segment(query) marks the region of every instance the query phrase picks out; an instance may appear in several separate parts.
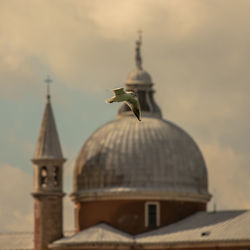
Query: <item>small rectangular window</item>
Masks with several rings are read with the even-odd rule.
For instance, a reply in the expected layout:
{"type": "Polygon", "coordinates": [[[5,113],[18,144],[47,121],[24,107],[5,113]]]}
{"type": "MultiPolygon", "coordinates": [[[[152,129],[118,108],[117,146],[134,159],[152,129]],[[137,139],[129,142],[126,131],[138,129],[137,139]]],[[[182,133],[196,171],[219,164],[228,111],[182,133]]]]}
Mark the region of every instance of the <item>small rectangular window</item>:
{"type": "Polygon", "coordinates": [[[159,202],[146,202],[145,205],[145,226],[148,227],[156,227],[160,225],[160,207],[159,202]]]}
{"type": "Polygon", "coordinates": [[[157,225],[157,209],[155,204],[149,204],[148,207],[148,225],[149,227],[153,226],[153,227],[157,225]]]}

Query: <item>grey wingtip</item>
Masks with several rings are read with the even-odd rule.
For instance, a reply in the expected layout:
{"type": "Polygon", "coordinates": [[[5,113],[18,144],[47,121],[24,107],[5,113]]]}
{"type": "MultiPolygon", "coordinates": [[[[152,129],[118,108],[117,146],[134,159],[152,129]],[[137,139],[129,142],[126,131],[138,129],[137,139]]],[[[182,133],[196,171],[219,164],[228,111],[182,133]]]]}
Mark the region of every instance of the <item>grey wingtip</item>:
{"type": "Polygon", "coordinates": [[[105,100],[106,103],[110,103],[114,102],[110,99],[105,100]]]}

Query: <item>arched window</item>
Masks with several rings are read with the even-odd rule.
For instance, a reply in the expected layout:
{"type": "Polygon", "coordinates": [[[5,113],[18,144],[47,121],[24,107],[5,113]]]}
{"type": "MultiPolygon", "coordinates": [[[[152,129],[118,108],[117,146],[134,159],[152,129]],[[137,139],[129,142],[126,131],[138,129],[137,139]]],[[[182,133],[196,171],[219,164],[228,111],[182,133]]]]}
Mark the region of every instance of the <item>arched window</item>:
{"type": "Polygon", "coordinates": [[[47,187],[48,181],[48,173],[47,168],[48,167],[44,166],[40,169],[40,186],[43,188],[47,187]]]}
{"type": "Polygon", "coordinates": [[[156,227],[160,225],[160,206],[159,202],[146,202],[145,205],[145,226],[148,227],[156,227]]]}
{"type": "Polygon", "coordinates": [[[53,183],[55,187],[59,186],[59,180],[60,182],[59,177],[59,167],[58,166],[54,166],[53,171],[53,183]]]}

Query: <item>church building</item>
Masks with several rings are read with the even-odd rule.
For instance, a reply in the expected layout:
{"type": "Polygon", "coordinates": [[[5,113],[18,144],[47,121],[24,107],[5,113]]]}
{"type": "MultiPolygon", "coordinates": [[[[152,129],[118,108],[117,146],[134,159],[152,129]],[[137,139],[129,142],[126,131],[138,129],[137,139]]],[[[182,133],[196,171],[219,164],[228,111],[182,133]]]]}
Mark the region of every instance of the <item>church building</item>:
{"type": "MultiPolygon", "coordinates": [[[[117,118],[100,127],[85,142],[78,155],[74,168],[74,182],[73,191],[70,196],[75,206],[75,232],[69,236],[64,235],[63,224],[63,166],[65,159],[62,153],[59,137],[57,131],[49,93],[36,148],[32,161],[34,165],[34,189],[32,194],[34,201],[34,250],[77,250],[102,249],[110,250],[121,249],[127,250],[194,249],[213,250],[224,249],[250,250],[250,210],[217,211],[207,212],[207,204],[211,198],[208,188],[208,177],[206,164],[198,146],[190,135],[173,122],[163,119],[161,109],[156,103],[154,95],[154,84],[151,76],[143,67],[141,52],[141,38],[136,42],[135,61],[135,68],[128,76],[125,82],[125,89],[136,93],[140,103],[142,112],[142,119],[140,123],[126,104],[122,104],[118,111],[117,118]]],[[[4,249],[1,245],[0,235],[0,249],[4,249]]],[[[22,249],[30,249],[23,246],[22,249]]]]}

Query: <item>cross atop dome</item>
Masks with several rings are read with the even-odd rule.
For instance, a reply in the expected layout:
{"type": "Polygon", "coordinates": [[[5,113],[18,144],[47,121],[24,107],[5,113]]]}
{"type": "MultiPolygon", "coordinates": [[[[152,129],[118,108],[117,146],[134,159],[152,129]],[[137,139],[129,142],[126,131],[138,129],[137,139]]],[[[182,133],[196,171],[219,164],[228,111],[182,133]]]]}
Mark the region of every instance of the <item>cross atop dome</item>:
{"type": "Polygon", "coordinates": [[[135,58],[136,62],[136,66],[140,69],[142,69],[142,62],[141,53],[140,49],[142,44],[142,32],[140,29],[138,32],[138,40],[136,40],[136,54],[135,58]]]}
{"type": "Polygon", "coordinates": [[[141,87],[146,87],[151,88],[151,87],[153,84],[151,77],[149,73],[143,69],[142,64],[141,48],[142,42],[142,32],[140,29],[138,32],[138,38],[135,43],[135,60],[136,66],[134,70],[129,74],[126,80],[126,84],[127,90],[133,90],[131,89],[127,89],[130,87],[128,86],[136,87],[137,89],[141,87]]]}

